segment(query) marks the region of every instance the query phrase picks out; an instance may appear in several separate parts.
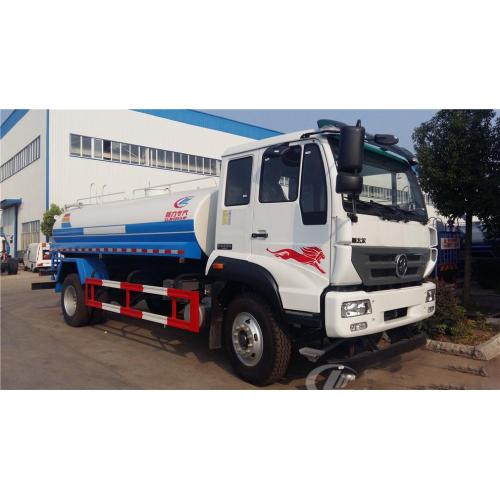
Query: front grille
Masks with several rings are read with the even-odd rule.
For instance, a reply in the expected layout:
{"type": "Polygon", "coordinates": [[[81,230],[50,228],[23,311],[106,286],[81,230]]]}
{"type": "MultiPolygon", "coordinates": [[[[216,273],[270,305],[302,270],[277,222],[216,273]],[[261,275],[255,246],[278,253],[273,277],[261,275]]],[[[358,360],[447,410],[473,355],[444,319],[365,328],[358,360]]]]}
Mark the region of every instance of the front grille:
{"type": "Polygon", "coordinates": [[[407,315],[407,308],[405,307],[406,308],[402,308],[386,311],[384,313],[384,321],[388,321],[404,317],[407,315]]]}
{"type": "MultiPolygon", "coordinates": [[[[378,254],[370,254],[369,257],[370,262],[394,262],[399,252],[398,253],[378,254]]],[[[409,262],[419,261],[421,257],[419,254],[406,254],[409,262]]]]}
{"type": "Polygon", "coordinates": [[[388,285],[403,284],[411,282],[419,282],[423,277],[425,268],[430,256],[430,249],[421,248],[385,247],[372,247],[352,246],[352,262],[364,285],[369,286],[388,285]],[[397,276],[395,263],[397,256],[402,254],[406,255],[408,262],[408,267],[404,277],[397,276]]]}
{"type": "MultiPolygon", "coordinates": [[[[372,277],[376,278],[381,277],[394,276],[395,272],[392,268],[388,268],[386,269],[372,269],[371,272],[372,277]]],[[[418,274],[418,267],[408,267],[406,275],[409,275],[413,277],[418,274]]]]}

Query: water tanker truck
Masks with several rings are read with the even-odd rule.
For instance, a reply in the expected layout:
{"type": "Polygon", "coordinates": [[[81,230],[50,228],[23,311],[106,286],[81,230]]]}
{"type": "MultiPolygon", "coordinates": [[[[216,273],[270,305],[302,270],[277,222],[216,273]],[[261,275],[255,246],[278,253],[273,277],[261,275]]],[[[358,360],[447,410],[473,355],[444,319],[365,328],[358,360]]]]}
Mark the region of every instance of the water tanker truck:
{"type": "Polygon", "coordinates": [[[219,185],[100,204],[77,206],[67,210],[54,224],[52,249],[60,254],[54,288],[61,293],[61,306],[66,323],[75,327],[104,322],[108,311],[207,336],[210,349],[225,347],[234,370],[244,380],[257,385],[271,384],[286,375],[293,349],[314,363],[330,365],[339,371],[338,385],[343,385],[368,365],[423,345],[426,337],[413,326],[435,313],[435,285],[427,280],[437,260],[436,231],[429,226],[424,200],[413,169],[414,159],[391,135],[368,135],[359,122],[355,127],[321,120],[317,129],[282,135],[229,148],[223,155],[219,185]]]}

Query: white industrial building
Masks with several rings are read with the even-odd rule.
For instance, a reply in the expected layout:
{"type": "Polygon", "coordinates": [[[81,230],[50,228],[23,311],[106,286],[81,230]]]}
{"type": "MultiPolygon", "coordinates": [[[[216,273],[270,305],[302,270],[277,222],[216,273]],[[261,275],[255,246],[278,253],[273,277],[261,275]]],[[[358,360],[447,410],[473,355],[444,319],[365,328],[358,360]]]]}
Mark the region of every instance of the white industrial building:
{"type": "Polygon", "coordinates": [[[275,131],[193,110],[115,110],[111,111],[27,110],[14,110],[2,124],[0,134],[0,200],[1,216],[0,229],[11,242],[11,253],[20,253],[32,242],[46,240],[40,231],[40,219],[51,203],[55,203],[61,207],[80,201],[84,203],[144,195],[144,187],[169,184],[192,179],[216,182],[219,170],[221,156],[226,148],[240,143],[278,135],[275,131]]]}

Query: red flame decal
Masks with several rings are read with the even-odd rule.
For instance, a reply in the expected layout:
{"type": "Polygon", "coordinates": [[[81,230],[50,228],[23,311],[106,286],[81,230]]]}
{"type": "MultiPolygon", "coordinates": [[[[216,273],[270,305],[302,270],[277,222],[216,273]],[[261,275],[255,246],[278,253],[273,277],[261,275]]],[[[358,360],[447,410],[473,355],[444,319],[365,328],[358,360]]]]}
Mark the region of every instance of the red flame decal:
{"type": "Polygon", "coordinates": [[[318,269],[321,273],[325,274],[325,272],[319,265],[321,261],[325,259],[325,256],[321,248],[317,247],[301,247],[302,254],[292,249],[288,248],[273,251],[268,248],[266,250],[274,255],[279,258],[286,260],[292,259],[303,264],[310,265],[318,269]]]}

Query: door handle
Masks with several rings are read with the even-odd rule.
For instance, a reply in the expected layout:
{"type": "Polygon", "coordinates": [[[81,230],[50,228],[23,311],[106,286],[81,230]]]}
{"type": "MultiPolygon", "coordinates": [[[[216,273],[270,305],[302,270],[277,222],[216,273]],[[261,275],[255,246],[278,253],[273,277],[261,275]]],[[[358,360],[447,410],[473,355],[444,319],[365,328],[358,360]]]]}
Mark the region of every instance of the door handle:
{"type": "Polygon", "coordinates": [[[268,238],[268,234],[267,231],[263,230],[262,230],[255,233],[252,233],[251,236],[253,239],[257,239],[260,238],[264,239],[268,238]]]}

